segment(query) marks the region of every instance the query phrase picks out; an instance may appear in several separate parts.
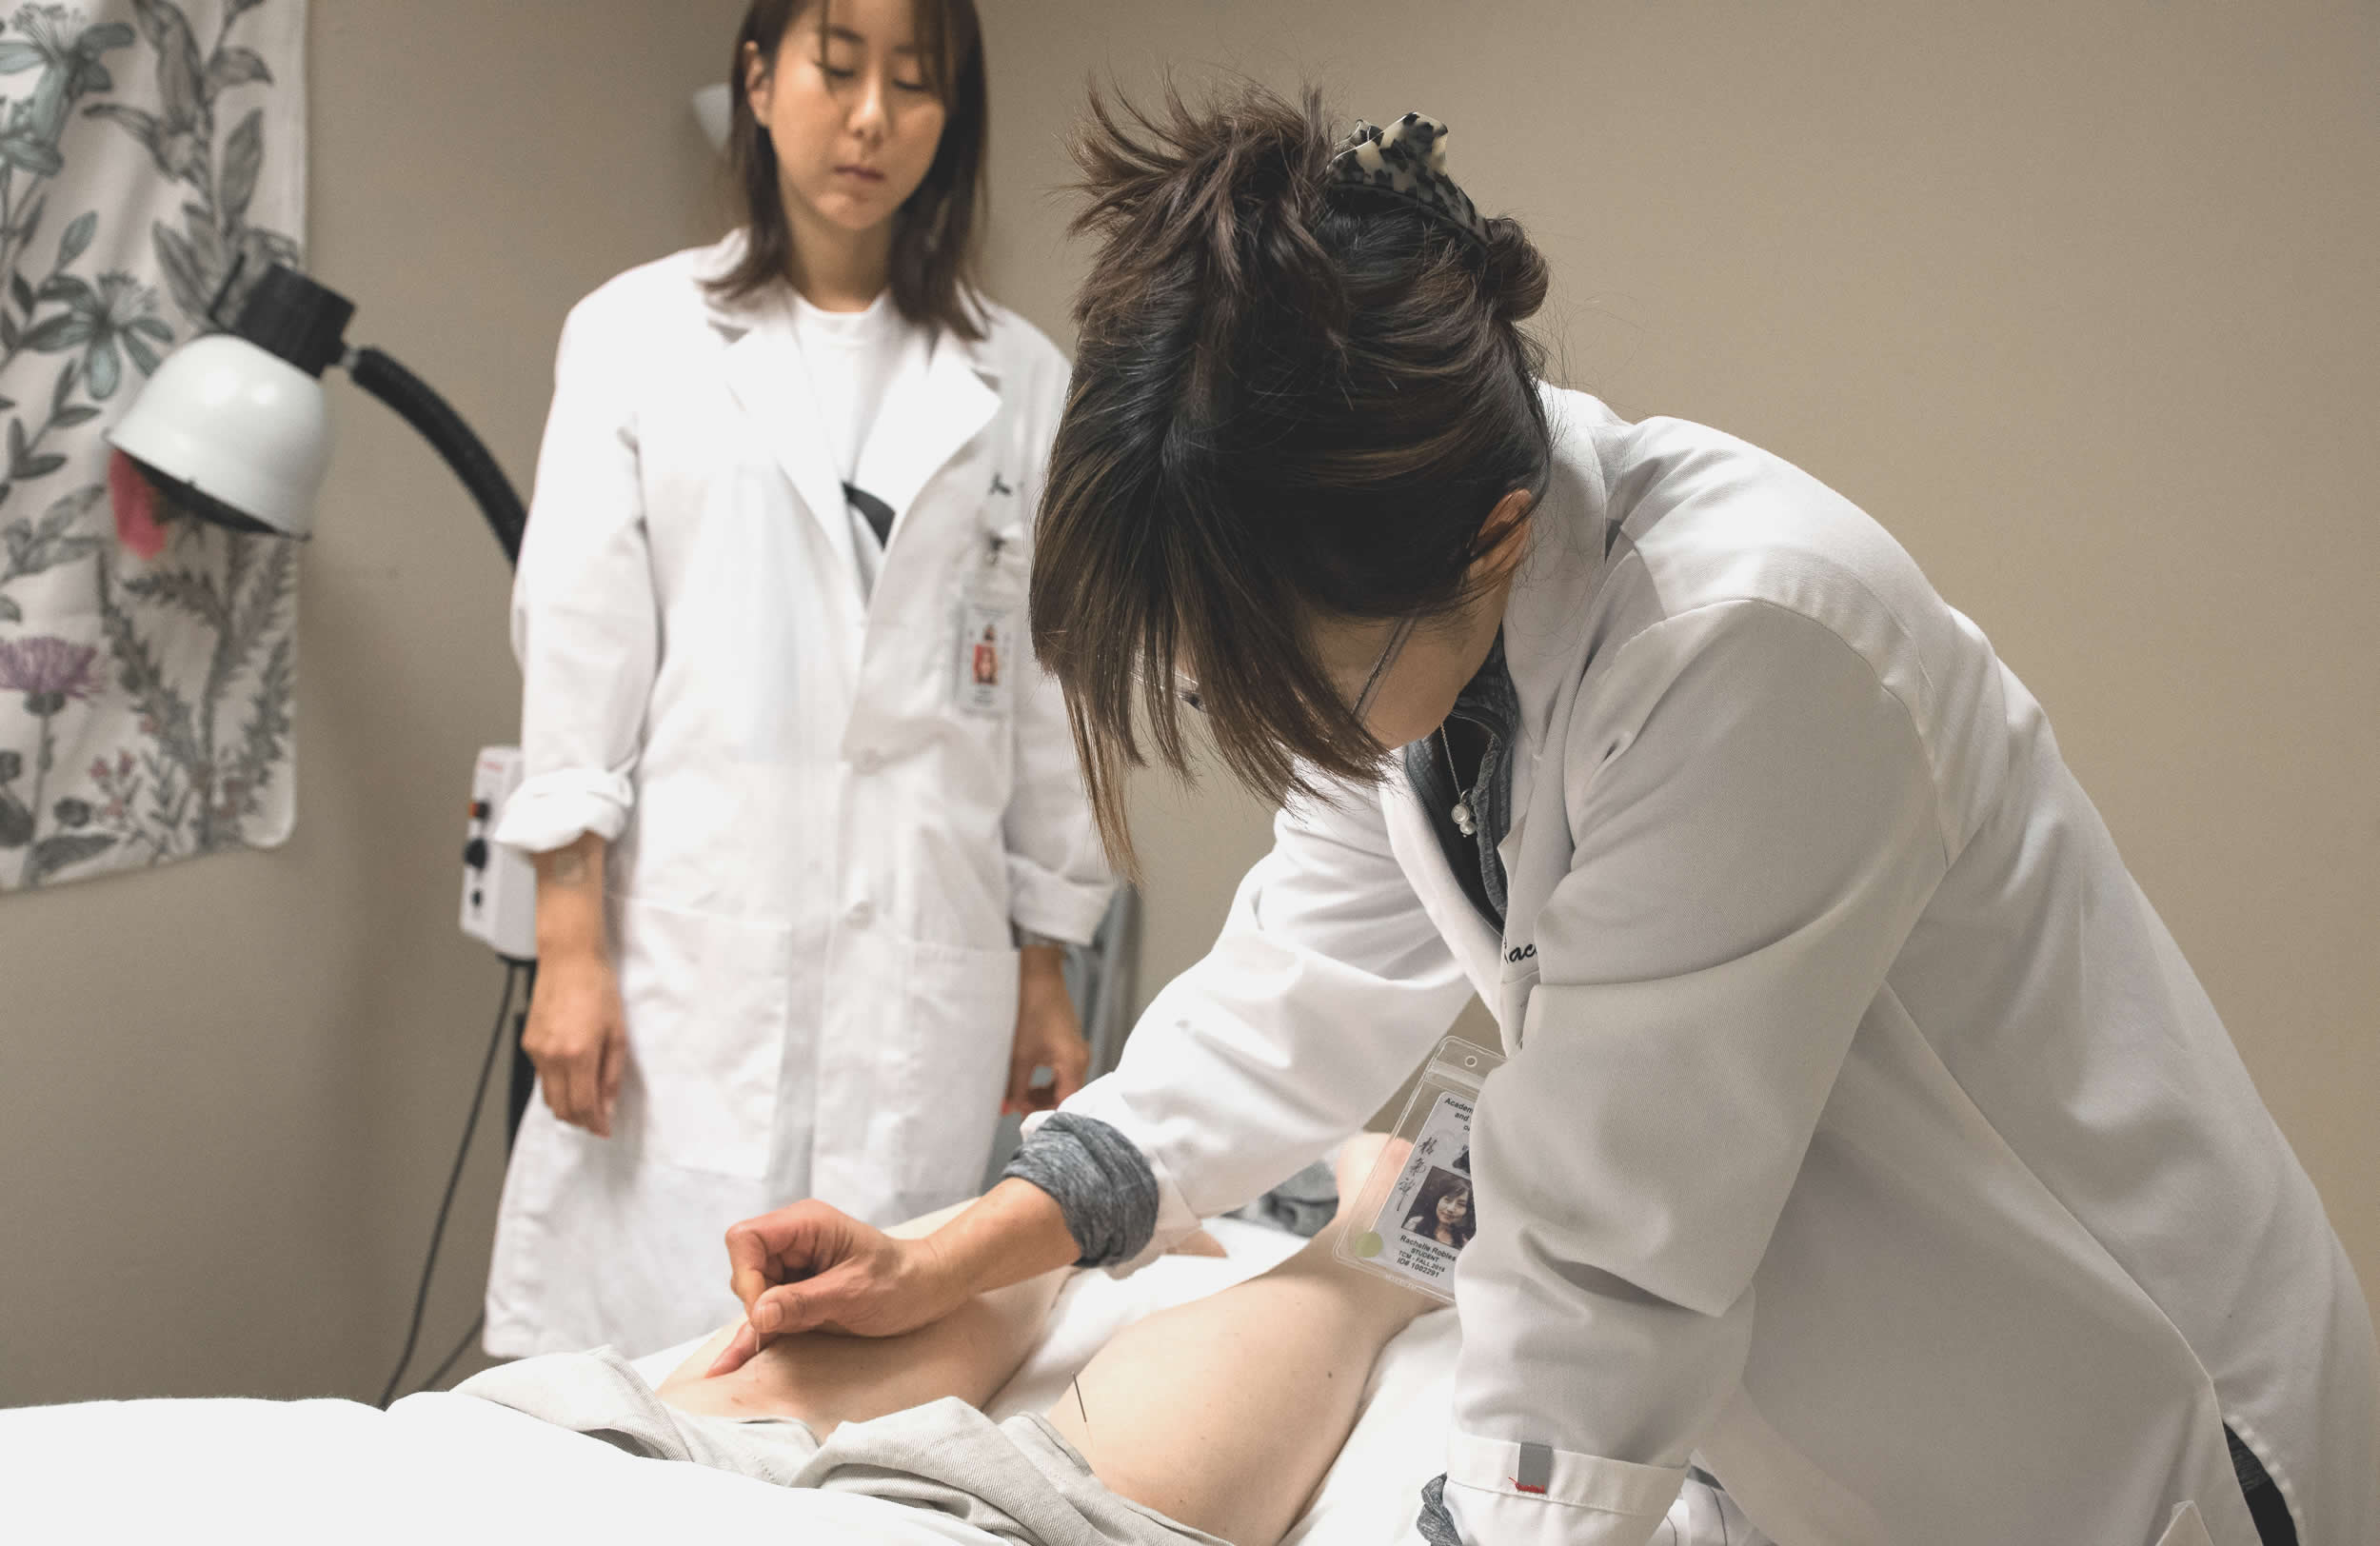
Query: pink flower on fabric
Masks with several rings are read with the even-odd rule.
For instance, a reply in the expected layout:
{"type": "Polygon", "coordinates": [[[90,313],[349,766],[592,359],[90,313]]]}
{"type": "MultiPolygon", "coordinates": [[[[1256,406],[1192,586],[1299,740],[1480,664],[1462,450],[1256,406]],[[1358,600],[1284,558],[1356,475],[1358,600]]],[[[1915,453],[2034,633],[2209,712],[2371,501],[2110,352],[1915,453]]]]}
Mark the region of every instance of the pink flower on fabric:
{"type": "Polygon", "coordinates": [[[92,667],[98,652],[94,646],[77,645],[62,638],[44,636],[10,642],[0,641],[0,689],[24,693],[30,699],[52,699],[62,707],[65,700],[88,699],[97,683],[92,667]]]}
{"type": "Polygon", "coordinates": [[[156,519],[156,493],[126,454],[117,450],[110,455],[109,465],[109,486],[118,537],[123,545],[144,559],[154,559],[166,546],[168,534],[156,519]]]}

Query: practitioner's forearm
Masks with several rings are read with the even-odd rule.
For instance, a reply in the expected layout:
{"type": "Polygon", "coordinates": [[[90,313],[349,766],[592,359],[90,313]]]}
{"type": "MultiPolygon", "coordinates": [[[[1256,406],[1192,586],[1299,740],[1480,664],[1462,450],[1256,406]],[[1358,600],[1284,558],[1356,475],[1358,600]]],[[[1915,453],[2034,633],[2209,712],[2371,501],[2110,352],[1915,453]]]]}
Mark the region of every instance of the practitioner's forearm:
{"type": "Polygon", "coordinates": [[[1056,1200],[1033,1183],[1012,1177],[1002,1180],[969,1208],[927,1238],[939,1276],[967,1292],[982,1293],[1014,1284],[1074,1263],[1081,1253],[1056,1200]]]}
{"type": "Polygon", "coordinates": [[[529,1013],[520,1040],[522,1050],[536,1066],[547,1104],[556,1118],[606,1139],[628,1062],[625,1026],[606,934],[604,882],[605,841],[587,831],[563,846],[535,855],[537,974],[529,1013]]]}
{"type": "Polygon", "coordinates": [[[540,961],[548,964],[608,961],[604,882],[607,844],[600,835],[586,831],[565,845],[532,856],[537,879],[535,926],[540,961]]]}

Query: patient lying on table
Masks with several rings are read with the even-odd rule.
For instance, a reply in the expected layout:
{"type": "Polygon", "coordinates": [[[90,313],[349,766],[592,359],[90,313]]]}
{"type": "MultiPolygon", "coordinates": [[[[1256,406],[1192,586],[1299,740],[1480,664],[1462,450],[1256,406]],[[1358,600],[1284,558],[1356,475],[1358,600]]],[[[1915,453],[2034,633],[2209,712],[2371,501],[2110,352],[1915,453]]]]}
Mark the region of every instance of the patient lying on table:
{"type": "MultiPolygon", "coordinates": [[[[979,1297],[940,1322],[893,1338],[868,1339],[819,1334],[781,1338],[730,1375],[704,1377],[735,1327],[724,1328],[654,1390],[610,1351],[534,1358],[482,1373],[457,1389],[651,1457],[694,1461],[784,1485],[858,1493],[937,1512],[1024,1546],[1178,1546],[1190,1541],[1276,1546],[1345,1443],[1370,1370],[1383,1345],[1433,1301],[1333,1259],[1343,1213],[1301,1250],[1267,1273],[1211,1297],[1155,1314],[1114,1338],[1046,1416],[1021,1416],[995,1425],[977,1409],[1005,1384],[1032,1347],[1066,1271],[979,1297]]],[[[1341,1199],[1353,1199],[1386,1140],[1370,1136],[1351,1143],[1339,1160],[1341,1199]]]]}

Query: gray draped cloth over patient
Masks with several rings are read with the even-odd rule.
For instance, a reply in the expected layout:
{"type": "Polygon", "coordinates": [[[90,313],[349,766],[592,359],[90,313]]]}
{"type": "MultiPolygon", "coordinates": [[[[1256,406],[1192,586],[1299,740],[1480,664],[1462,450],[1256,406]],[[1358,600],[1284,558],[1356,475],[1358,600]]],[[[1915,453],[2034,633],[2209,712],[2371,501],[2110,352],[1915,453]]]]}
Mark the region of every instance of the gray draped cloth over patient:
{"type": "Polygon", "coordinates": [[[1109,1492],[1080,1455],[1041,1416],[1024,1414],[998,1423],[953,1397],[865,1422],[843,1424],[823,1444],[805,1424],[788,1417],[737,1418],[684,1412],[664,1403],[622,1356],[607,1347],[589,1353],[542,1356],[497,1366],[466,1381],[455,1390],[612,1444],[636,1457],[700,1464],[781,1486],[854,1494],[941,1514],[1019,1546],[1228,1546],[1213,1537],[1109,1492]]]}

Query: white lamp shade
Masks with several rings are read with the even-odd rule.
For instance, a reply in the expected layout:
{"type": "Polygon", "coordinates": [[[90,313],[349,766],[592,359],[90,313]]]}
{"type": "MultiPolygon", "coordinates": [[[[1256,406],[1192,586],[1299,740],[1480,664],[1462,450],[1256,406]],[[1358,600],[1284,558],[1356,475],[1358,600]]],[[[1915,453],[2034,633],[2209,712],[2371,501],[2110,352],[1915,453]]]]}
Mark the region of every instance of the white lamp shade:
{"type": "Polygon", "coordinates": [[[326,396],[320,380],[246,339],[219,333],[197,339],[175,350],[151,376],[133,406],[105,438],[131,459],[286,535],[307,536],[331,448],[326,396]]]}
{"type": "Polygon", "coordinates": [[[699,124],[715,151],[724,151],[730,130],[732,108],[729,85],[721,82],[703,87],[692,94],[692,108],[699,124]]]}

